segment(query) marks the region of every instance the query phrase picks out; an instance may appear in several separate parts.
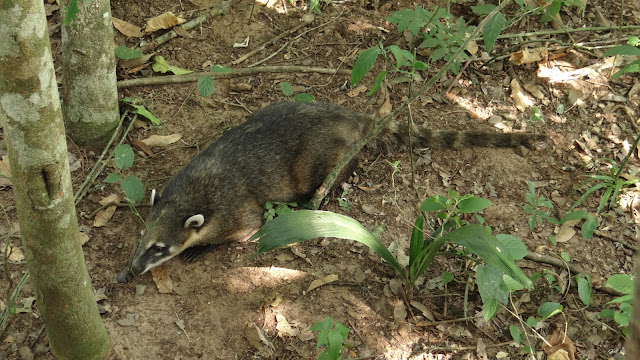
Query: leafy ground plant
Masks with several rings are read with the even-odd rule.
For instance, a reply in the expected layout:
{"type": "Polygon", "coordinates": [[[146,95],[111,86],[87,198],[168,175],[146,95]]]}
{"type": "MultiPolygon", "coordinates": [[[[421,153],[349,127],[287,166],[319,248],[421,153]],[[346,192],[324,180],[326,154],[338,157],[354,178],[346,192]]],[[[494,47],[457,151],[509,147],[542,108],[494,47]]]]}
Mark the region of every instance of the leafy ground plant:
{"type": "MultiPolygon", "coordinates": [[[[478,224],[470,224],[462,219],[463,215],[479,211],[490,205],[490,201],[470,195],[459,196],[452,190],[448,196],[433,196],[424,201],[420,207],[421,211],[435,212],[442,223],[426,241],[424,234],[424,216],[419,216],[414,224],[410,243],[408,268],[404,267],[374,235],[357,221],[344,215],[323,211],[304,210],[285,214],[264,225],[250,240],[258,240],[258,250],[256,256],[273,249],[320,237],[332,237],[353,240],[363,243],[395,269],[406,285],[410,297],[416,281],[426,270],[442,247],[449,242],[462,246],[483,260],[485,265],[492,273],[479,278],[479,285],[488,289],[486,299],[497,298],[496,288],[508,281],[507,291],[532,286],[531,281],[514,262],[512,253],[522,253],[517,244],[519,240],[512,237],[500,239],[493,236],[488,228],[478,224]]],[[[494,315],[501,299],[497,299],[495,304],[487,314],[494,315]]]]}
{"type": "Polygon", "coordinates": [[[632,309],[631,301],[634,293],[634,280],[629,274],[617,274],[610,277],[606,282],[606,286],[624,294],[624,295],[614,299],[607,303],[609,305],[618,304],[618,309],[605,309],[600,312],[600,316],[605,318],[612,319],[622,328],[622,332],[624,336],[629,336],[629,329],[628,327],[630,322],[632,309]]]}
{"type": "Polygon", "coordinates": [[[293,100],[296,102],[303,103],[311,102],[315,99],[312,94],[303,93],[299,93],[294,96],[293,95],[294,93],[290,83],[286,82],[286,81],[281,83],[281,89],[284,95],[289,96],[293,96],[293,100]]]}
{"type": "Polygon", "coordinates": [[[333,324],[333,319],[330,317],[326,317],[324,321],[319,322],[313,325],[309,330],[318,332],[317,348],[325,347],[325,351],[318,356],[318,360],[337,360],[341,359],[340,354],[343,348],[343,344],[347,337],[350,330],[338,321],[334,326],[333,324]]]}
{"type": "Polygon", "coordinates": [[[107,183],[120,183],[121,188],[127,199],[131,203],[137,203],[142,201],[144,196],[144,186],[139,178],[134,175],[124,175],[124,171],[128,169],[133,165],[134,157],[134,152],[130,145],[122,144],[115,148],[114,155],[114,161],[117,172],[108,175],[104,181],[107,183]]]}

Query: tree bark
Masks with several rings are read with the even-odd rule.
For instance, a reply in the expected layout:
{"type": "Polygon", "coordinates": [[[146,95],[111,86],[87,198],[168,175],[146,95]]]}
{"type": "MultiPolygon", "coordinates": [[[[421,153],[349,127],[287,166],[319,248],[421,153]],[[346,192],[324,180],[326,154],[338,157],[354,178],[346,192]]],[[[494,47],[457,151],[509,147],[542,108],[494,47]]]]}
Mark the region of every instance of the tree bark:
{"type": "Polygon", "coordinates": [[[0,7],[0,121],[4,129],[11,169],[14,192],[26,260],[36,295],[36,304],[45,324],[52,354],[58,359],[103,359],[108,355],[109,347],[106,332],[100,317],[78,237],[78,230],[68,163],[64,129],[43,4],[42,0],[5,0],[0,7]]]}
{"type": "MultiPolygon", "coordinates": [[[[102,146],[108,141],[119,120],[119,113],[117,93],[113,28],[109,0],[100,0],[82,1],[77,2],[79,10],[76,18],[67,24],[63,22],[61,27],[63,52],[62,61],[63,84],[62,91],[62,102],[65,125],[68,134],[78,145],[93,145],[102,146]]],[[[63,0],[61,14],[64,19],[69,0],[63,0]]]]}
{"type": "Polygon", "coordinates": [[[633,308],[629,326],[630,333],[626,343],[626,352],[625,359],[631,360],[640,359],[640,283],[640,252],[636,255],[635,278],[634,282],[635,286],[632,303],[633,308]]]}

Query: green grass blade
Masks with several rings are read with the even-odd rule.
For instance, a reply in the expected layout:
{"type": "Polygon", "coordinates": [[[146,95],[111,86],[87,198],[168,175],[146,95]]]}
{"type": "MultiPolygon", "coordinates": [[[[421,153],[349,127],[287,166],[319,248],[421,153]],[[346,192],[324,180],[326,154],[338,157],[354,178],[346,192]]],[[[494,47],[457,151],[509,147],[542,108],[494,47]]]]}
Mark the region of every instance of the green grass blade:
{"type": "Polygon", "coordinates": [[[424,218],[421,214],[416,220],[414,225],[410,243],[409,256],[409,267],[419,258],[418,256],[424,247],[424,235],[423,230],[424,218]]]}
{"type": "Polygon", "coordinates": [[[332,237],[353,240],[364,244],[377,254],[397,271],[402,278],[406,279],[406,274],[404,269],[382,243],[376,237],[357,221],[346,216],[330,212],[309,210],[302,210],[286,214],[278,217],[262,226],[249,240],[259,240],[257,245],[258,251],[252,256],[254,257],[272,249],[284,247],[291,244],[321,237],[332,237]]]}

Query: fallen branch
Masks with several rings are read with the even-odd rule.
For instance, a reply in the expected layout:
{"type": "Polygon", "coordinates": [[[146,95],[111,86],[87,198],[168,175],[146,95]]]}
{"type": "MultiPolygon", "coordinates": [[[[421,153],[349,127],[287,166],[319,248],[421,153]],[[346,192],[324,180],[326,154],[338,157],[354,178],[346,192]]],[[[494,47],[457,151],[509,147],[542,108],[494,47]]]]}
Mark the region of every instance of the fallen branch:
{"type": "Polygon", "coordinates": [[[220,79],[241,77],[265,73],[316,73],[336,75],[350,75],[351,71],[346,69],[339,69],[323,68],[303,66],[266,66],[240,69],[235,69],[231,72],[227,73],[204,72],[181,75],[159,76],[155,77],[126,80],[119,81],[117,85],[118,89],[122,89],[139,86],[151,86],[182,83],[189,82],[196,82],[200,76],[207,76],[216,79],[220,79]]]}

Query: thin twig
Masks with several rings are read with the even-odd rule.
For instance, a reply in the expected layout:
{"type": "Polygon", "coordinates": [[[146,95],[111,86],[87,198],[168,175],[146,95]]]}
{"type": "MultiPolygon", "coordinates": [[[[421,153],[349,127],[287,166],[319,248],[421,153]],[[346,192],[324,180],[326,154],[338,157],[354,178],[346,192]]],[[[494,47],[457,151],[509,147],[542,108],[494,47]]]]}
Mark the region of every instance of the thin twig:
{"type": "Polygon", "coordinates": [[[242,63],[250,57],[263,50],[268,46],[286,36],[290,34],[295,32],[303,27],[307,26],[313,21],[313,17],[302,17],[303,22],[295,27],[284,32],[264,43],[262,45],[246,54],[235,60],[230,63],[236,65],[242,63]]]}
{"type": "MultiPolygon", "coordinates": [[[[596,32],[599,31],[615,31],[624,29],[625,30],[631,30],[640,29],[640,25],[627,25],[629,26],[615,27],[590,27],[580,28],[561,30],[544,30],[535,32],[531,32],[512,34],[503,34],[498,36],[497,39],[515,38],[522,37],[527,37],[543,35],[549,35],[569,33],[577,32],[590,31],[596,32]]],[[[473,40],[478,41],[483,40],[481,37],[474,37],[473,40]]]]}
{"type": "MultiPolygon", "coordinates": [[[[203,15],[190,21],[183,24],[180,27],[185,30],[189,30],[203,23],[213,16],[227,14],[229,10],[229,1],[222,1],[221,3],[216,5],[210,10],[209,10],[203,15]]],[[[151,43],[147,45],[154,48],[178,36],[175,30],[172,30],[158,37],[151,43]]]]}
{"type": "Polygon", "coordinates": [[[207,76],[216,79],[221,79],[234,78],[254,75],[264,73],[313,73],[347,75],[351,75],[351,70],[345,69],[337,69],[301,66],[266,66],[262,67],[239,69],[235,69],[231,72],[227,73],[208,72],[192,73],[184,75],[180,75],[160,76],[148,78],[143,78],[119,81],[117,85],[119,90],[132,87],[141,86],[151,86],[191,82],[195,82],[202,76],[207,76]]]}

